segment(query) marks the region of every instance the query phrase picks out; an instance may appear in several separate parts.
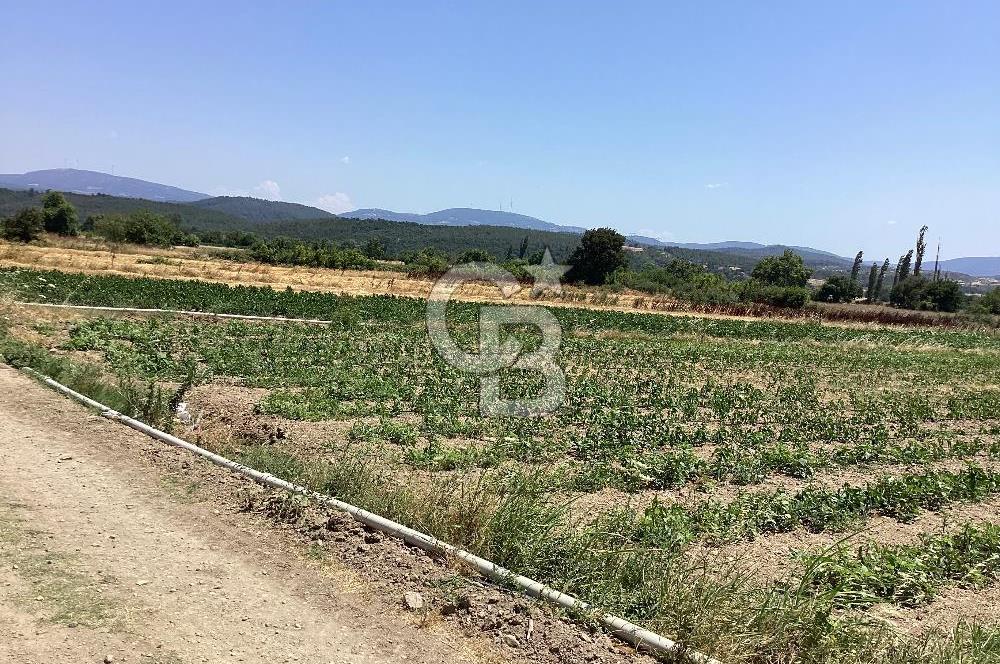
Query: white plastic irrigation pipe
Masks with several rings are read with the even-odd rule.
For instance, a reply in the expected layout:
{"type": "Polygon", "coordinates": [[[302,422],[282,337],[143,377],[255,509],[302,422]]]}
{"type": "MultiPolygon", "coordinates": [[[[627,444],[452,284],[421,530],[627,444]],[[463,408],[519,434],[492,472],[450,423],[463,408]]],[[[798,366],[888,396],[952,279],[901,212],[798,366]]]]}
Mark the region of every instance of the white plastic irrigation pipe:
{"type": "Polygon", "coordinates": [[[353,518],[371,528],[401,539],[430,553],[454,556],[487,578],[514,584],[529,594],[543,599],[567,609],[597,615],[602,625],[619,637],[637,646],[643,646],[655,652],[685,655],[689,660],[703,664],[722,664],[718,661],[700,652],[685,649],[682,645],[616,616],[599,611],[586,602],[504,568],[478,556],[428,535],[358,507],[238,463],[124,415],[29,368],[23,368],[25,372],[58,391],[100,412],[102,416],[121,423],[158,440],[189,451],[231,471],[246,476],[263,485],[306,496],[313,500],[350,514],[353,518]]]}
{"type": "Polygon", "coordinates": [[[286,322],[316,324],[330,324],[334,321],[315,319],[293,318],[217,313],[198,311],[179,310],[148,308],[130,308],[118,307],[62,304],[19,301],[15,303],[21,306],[69,309],[144,314],[168,314],[227,319],[286,322]]]}

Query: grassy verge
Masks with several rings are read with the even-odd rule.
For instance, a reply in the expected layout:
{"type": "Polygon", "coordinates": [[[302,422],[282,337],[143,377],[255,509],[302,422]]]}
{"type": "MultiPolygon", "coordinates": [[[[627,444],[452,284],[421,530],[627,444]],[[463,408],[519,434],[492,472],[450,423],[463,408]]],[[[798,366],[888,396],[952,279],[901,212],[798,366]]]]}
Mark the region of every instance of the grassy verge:
{"type": "Polygon", "coordinates": [[[13,339],[0,328],[0,359],[15,368],[30,368],[121,413],[141,420],[162,429],[169,430],[172,423],[169,394],[152,382],[143,385],[123,378],[111,380],[93,366],[71,361],[66,358],[53,355],[43,348],[13,339]]]}
{"type": "Polygon", "coordinates": [[[807,567],[814,571],[811,578],[816,588],[839,588],[838,601],[843,606],[867,606],[880,602],[890,602],[908,606],[918,606],[931,601],[941,587],[947,584],[957,584],[963,587],[981,587],[995,582],[1000,575],[1000,524],[966,524],[957,532],[948,534],[924,535],[918,545],[882,545],[870,543],[860,546],[855,553],[842,544],[833,550],[806,556],[807,567]]]}

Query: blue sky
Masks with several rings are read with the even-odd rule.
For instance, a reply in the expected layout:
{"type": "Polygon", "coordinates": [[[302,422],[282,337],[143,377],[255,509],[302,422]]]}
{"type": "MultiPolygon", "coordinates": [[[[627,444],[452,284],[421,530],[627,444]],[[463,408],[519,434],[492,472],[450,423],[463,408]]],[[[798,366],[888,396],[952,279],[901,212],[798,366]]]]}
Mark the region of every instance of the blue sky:
{"type": "Polygon", "coordinates": [[[420,212],[463,206],[509,209],[563,224],[612,226],[680,241],[751,240],[811,245],[849,255],[863,247],[869,259],[899,256],[925,222],[932,242],[942,237],[944,257],[1000,254],[1000,4],[993,2],[837,2],[822,3],[344,2],[273,4],[223,3],[15,3],[4,8],[0,173],[70,166],[144,178],[210,193],[244,193],[320,205],[336,211],[370,206],[420,212]]]}

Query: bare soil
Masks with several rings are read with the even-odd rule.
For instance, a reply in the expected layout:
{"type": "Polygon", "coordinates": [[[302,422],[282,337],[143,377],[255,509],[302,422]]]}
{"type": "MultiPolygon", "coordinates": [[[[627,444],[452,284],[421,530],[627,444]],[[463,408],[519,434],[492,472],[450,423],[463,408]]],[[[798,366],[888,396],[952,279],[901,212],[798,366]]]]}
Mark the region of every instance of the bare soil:
{"type": "Polygon", "coordinates": [[[447,560],[434,560],[399,542],[362,530],[352,519],[293,502],[86,411],[8,367],[0,366],[0,619],[0,661],[34,662],[163,662],[526,662],[647,661],[646,657],[602,634],[565,620],[539,604],[464,575],[447,560]],[[407,591],[421,593],[426,606],[416,612],[403,607],[407,591]]]}

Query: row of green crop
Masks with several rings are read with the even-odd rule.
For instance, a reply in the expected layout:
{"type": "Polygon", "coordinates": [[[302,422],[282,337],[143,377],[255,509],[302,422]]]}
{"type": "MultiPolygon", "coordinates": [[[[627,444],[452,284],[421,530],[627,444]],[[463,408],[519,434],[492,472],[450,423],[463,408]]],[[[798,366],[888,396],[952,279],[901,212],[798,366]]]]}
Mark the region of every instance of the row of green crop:
{"type": "Polygon", "coordinates": [[[819,591],[836,590],[840,606],[866,607],[879,602],[891,602],[907,606],[917,606],[931,601],[943,585],[950,584],[974,588],[994,583],[1000,576],[1000,525],[969,523],[952,534],[923,534],[918,543],[898,545],[863,543],[853,550],[847,543],[839,544],[831,550],[805,555],[804,562],[809,583],[819,591]]]}
{"type": "MultiPolygon", "coordinates": [[[[22,300],[75,304],[178,309],[240,314],[331,319],[353,321],[379,319],[398,322],[422,320],[425,313],[423,302],[417,299],[386,296],[349,297],[326,293],[278,291],[265,287],[231,286],[213,283],[70,273],[7,268],[0,270],[0,290],[11,292],[22,300]]],[[[612,331],[658,335],[692,335],[723,339],[793,342],[814,341],[827,344],[859,343],[880,346],[928,346],[959,349],[1000,349],[1000,335],[988,332],[877,327],[864,328],[824,325],[817,322],[793,322],[773,320],[744,320],[604,311],[560,307],[552,310],[565,330],[584,332],[612,331]]],[[[477,304],[456,304],[455,311],[468,320],[475,318],[477,304]]]]}
{"type": "MultiPolygon", "coordinates": [[[[876,391],[857,391],[841,373],[830,373],[830,380],[845,380],[832,395],[799,362],[815,360],[812,346],[782,345],[788,362],[758,366],[754,382],[733,380],[711,364],[712,346],[700,341],[635,338],[626,354],[591,339],[569,341],[561,356],[569,366],[567,403],[553,415],[539,419],[479,417],[477,380],[441,362],[420,326],[383,326],[368,320],[363,336],[344,328],[233,322],[225,324],[97,319],[72,327],[68,349],[101,352],[113,370],[147,380],[182,380],[194,361],[216,378],[275,389],[259,404],[263,412],[303,420],[375,418],[388,423],[397,415],[420,414],[419,420],[396,425],[410,429],[412,464],[439,470],[471,466],[492,467],[508,461],[542,463],[568,459],[584,467],[575,480],[577,488],[608,486],[633,489],[668,486],[704,478],[754,483],[775,472],[806,478],[818,469],[862,463],[921,463],[993,452],[994,443],[980,432],[995,420],[1000,391],[960,387],[971,362],[982,363],[981,377],[997,375],[997,359],[987,354],[925,353],[925,366],[943,374],[950,387],[934,394],[919,380],[907,377],[876,391]],[[961,417],[974,435],[955,435],[937,423],[961,417]],[[710,460],[692,450],[706,444],[715,447],[710,460]],[[454,438],[474,442],[456,447],[447,441],[454,438]]],[[[744,361],[751,367],[761,343],[746,344],[744,361]]],[[[531,383],[519,376],[522,390],[531,383]]]]}
{"type": "Polygon", "coordinates": [[[707,500],[693,506],[655,502],[647,508],[637,523],[631,539],[651,546],[674,548],[699,538],[707,538],[714,541],[735,541],[763,534],[789,532],[801,527],[814,532],[848,530],[872,515],[887,516],[904,522],[913,520],[923,510],[937,510],[956,501],[979,501],[1000,492],[1000,472],[972,465],[960,471],[935,470],[896,476],[883,476],[868,484],[831,489],[808,486],[794,493],[779,490],[768,492],[743,492],[730,502],[707,500]]]}

